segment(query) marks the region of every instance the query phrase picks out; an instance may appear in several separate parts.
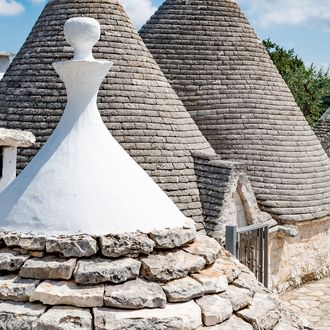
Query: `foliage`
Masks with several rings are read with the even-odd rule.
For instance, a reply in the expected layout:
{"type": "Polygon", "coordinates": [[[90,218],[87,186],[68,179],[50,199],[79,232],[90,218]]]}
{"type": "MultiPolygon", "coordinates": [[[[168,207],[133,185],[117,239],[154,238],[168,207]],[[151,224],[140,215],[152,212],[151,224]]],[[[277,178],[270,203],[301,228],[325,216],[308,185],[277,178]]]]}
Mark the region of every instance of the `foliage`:
{"type": "Polygon", "coordinates": [[[297,103],[310,125],[314,125],[320,117],[330,105],[330,82],[329,69],[326,71],[317,69],[313,64],[308,67],[304,64],[303,60],[296,55],[294,49],[286,50],[268,39],[269,40],[262,41],[275,65],[286,82],[290,89],[297,103]]]}

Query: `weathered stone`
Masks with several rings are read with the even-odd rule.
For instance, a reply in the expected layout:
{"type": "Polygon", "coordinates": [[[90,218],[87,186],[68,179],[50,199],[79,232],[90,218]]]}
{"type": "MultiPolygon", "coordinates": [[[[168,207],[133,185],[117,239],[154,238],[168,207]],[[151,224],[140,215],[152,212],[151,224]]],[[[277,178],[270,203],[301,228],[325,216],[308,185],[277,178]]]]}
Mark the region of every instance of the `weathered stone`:
{"type": "Polygon", "coordinates": [[[278,226],[276,227],[277,231],[277,237],[280,238],[290,237],[294,237],[298,236],[299,232],[299,228],[297,226],[291,225],[281,225],[283,226],[278,226]]]}
{"type": "Polygon", "coordinates": [[[76,282],[82,284],[94,284],[106,282],[116,283],[115,284],[124,282],[128,280],[134,279],[138,277],[141,265],[141,262],[131,258],[124,258],[115,260],[111,260],[100,258],[91,259],[83,260],[78,261],[76,268],[74,272],[74,277],[76,282]]]}
{"type": "Polygon", "coordinates": [[[0,329],[9,330],[31,330],[36,321],[46,310],[46,306],[39,304],[24,303],[12,302],[0,302],[0,329]]]}
{"type": "Polygon", "coordinates": [[[39,281],[27,279],[20,278],[15,275],[8,275],[6,276],[0,276],[0,300],[9,300],[13,301],[22,302],[28,301],[31,295],[39,283],[39,281]]]}
{"type": "Polygon", "coordinates": [[[183,251],[179,250],[180,251],[155,254],[145,257],[141,258],[142,266],[141,271],[141,275],[146,278],[155,281],[166,282],[171,280],[181,278],[186,276],[190,273],[199,271],[203,268],[205,264],[205,260],[203,257],[197,256],[192,255],[183,251]]]}
{"type": "Polygon", "coordinates": [[[3,237],[2,237],[4,241],[6,246],[11,247],[19,246],[19,241],[20,235],[19,233],[9,232],[5,232],[4,234],[3,232],[3,237]]]}
{"type": "Polygon", "coordinates": [[[201,297],[204,293],[204,289],[202,285],[197,281],[190,277],[186,277],[181,279],[171,281],[167,283],[163,286],[163,289],[166,294],[167,298],[169,302],[185,302],[190,300],[194,298],[201,297]]]}
{"type": "Polygon", "coordinates": [[[208,330],[253,330],[253,327],[248,323],[239,318],[234,315],[232,315],[229,319],[224,322],[223,323],[212,326],[205,328],[208,330]]]}
{"type": "Polygon", "coordinates": [[[40,301],[45,304],[50,305],[70,305],[78,307],[98,307],[103,305],[104,285],[101,284],[92,286],[86,286],[78,285],[73,282],[59,281],[44,281],[39,285],[31,296],[30,299],[31,302],[36,301],[40,301]]]}
{"type": "Polygon", "coordinates": [[[100,236],[100,245],[102,253],[105,256],[115,258],[113,257],[117,257],[126,256],[124,257],[136,256],[140,254],[148,254],[152,252],[156,244],[145,234],[141,233],[126,233],[122,234],[112,235],[100,236]]]}
{"type": "Polygon", "coordinates": [[[222,249],[219,243],[214,239],[204,235],[203,235],[198,234],[194,242],[188,246],[184,248],[184,251],[188,252],[192,254],[201,256],[205,258],[207,264],[211,264],[215,262],[217,259],[219,255],[221,249],[222,249]]]}
{"type": "Polygon", "coordinates": [[[241,273],[241,269],[239,267],[236,263],[231,261],[232,260],[227,260],[223,258],[219,258],[215,263],[213,266],[213,269],[217,269],[225,274],[227,278],[228,282],[228,283],[232,283],[236,278],[238,278],[241,273]]]}
{"type": "Polygon", "coordinates": [[[163,330],[167,329],[176,330],[189,330],[198,328],[202,324],[201,317],[201,312],[199,307],[195,302],[191,301],[190,302],[173,304],[167,304],[164,309],[146,309],[133,311],[105,308],[94,308],[94,321],[96,330],[106,330],[110,329],[114,330],[131,329],[142,329],[163,330]]]}
{"type": "Polygon", "coordinates": [[[241,310],[237,312],[237,316],[238,316],[248,322],[252,325],[254,329],[258,329],[269,330],[274,328],[279,321],[280,317],[280,311],[278,305],[275,300],[270,297],[269,294],[261,293],[256,293],[253,299],[251,306],[245,309],[241,310]]]}
{"type": "Polygon", "coordinates": [[[21,235],[19,239],[19,246],[24,249],[28,250],[41,251],[45,250],[46,246],[46,237],[42,235],[32,235],[24,234],[26,235],[21,235]]]}
{"type": "Polygon", "coordinates": [[[67,260],[63,258],[60,258],[52,256],[48,256],[41,259],[36,258],[32,258],[26,261],[22,267],[19,274],[22,277],[38,279],[62,279],[69,280],[71,277],[76,264],[76,259],[71,259],[67,260]]]}
{"type": "Polygon", "coordinates": [[[32,256],[30,257],[41,258],[45,256],[45,251],[30,251],[29,249],[28,254],[28,255],[32,256]]]}
{"type": "Polygon", "coordinates": [[[92,319],[92,315],[88,309],[75,308],[63,306],[59,307],[53,307],[44,314],[39,318],[35,327],[34,330],[73,330],[77,329],[82,330],[93,330],[92,319]]]}
{"type": "Polygon", "coordinates": [[[238,278],[233,281],[232,284],[238,287],[247,289],[251,291],[252,293],[259,292],[264,290],[264,288],[258,281],[255,277],[254,274],[249,271],[242,271],[238,278]]]}
{"type": "Polygon", "coordinates": [[[227,278],[221,270],[215,265],[211,266],[211,267],[204,269],[198,273],[192,274],[191,273],[191,277],[201,283],[204,289],[205,293],[217,293],[224,292],[228,287],[228,283],[227,278]]]}
{"type": "Polygon", "coordinates": [[[16,271],[20,269],[22,265],[29,257],[28,255],[22,255],[15,251],[14,251],[7,249],[3,249],[1,250],[0,251],[0,272],[3,271],[8,272],[12,272],[16,271]]]}
{"type": "Polygon", "coordinates": [[[228,299],[222,298],[217,295],[207,295],[200,298],[195,301],[201,308],[202,312],[202,316],[204,325],[209,326],[221,323],[223,322],[232,316],[233,311],[231,303],[228,299]]]}
{"type": "Polygon", "coordinates": [[[228,289],[224,292],[220,294],[220,296],[227,299],[231,301],[233,309],[235,312],[248,306],[252,303],[252,294],[250,290],[245,289],[230,285],[228,289]]]}
{"type": "Polygon", "coordinates": [[[129,281],[123,284],[107,286],[105,290],[104,302],[106,306],[127,309],[157,308],[164,308],[166,304],[166,296],[163,291],[160,285],[155,283],[147,282],[143,280],[138,279],[136,280],[129,281]]]}
{"type": "Polygon", "coordinates": [[[194,240],[196,236],[196,227],[190,227],[188,228],[178,228],[159,230],[150,233],[150,237],[156,244],[156,248],[163,249],[171,249],[182,246],[194,240]]]}
{"type": "Polygon", "coordinates": [[[61,236],[48,238],[46,244],[46,251],[49,253],[59,253],[66,257],[88,257],[97,253],[98,249],[97,243],[95,239],[88,235],[75,235],[71,236],[61,236]]]}

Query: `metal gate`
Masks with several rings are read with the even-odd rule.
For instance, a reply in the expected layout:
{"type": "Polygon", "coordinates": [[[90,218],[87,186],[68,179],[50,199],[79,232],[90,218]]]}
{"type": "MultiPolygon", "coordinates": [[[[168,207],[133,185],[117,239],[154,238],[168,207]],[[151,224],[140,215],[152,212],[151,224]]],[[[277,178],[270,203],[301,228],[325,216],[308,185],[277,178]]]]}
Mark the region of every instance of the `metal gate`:
{"type": "Polygon", "coordinates": [[[268,287],[268,236],[269,234],[268,225],[260,224],[239,228],[236,226],[226,226],[226,249],[234,255],[240,262],[248,267],[255,275],[257,279],[267,287],[268,287]]]}

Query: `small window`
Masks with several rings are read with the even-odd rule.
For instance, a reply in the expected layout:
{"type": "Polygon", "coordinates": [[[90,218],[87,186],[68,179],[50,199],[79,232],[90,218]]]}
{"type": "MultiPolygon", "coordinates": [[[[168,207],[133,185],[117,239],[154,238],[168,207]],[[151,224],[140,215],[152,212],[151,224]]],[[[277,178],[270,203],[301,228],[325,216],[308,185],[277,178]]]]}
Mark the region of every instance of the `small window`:
{"type": "Polygon", "coordinates": [[[0,180],[3,174],[3,152],[4,148],[0,146],[0,180]]]}

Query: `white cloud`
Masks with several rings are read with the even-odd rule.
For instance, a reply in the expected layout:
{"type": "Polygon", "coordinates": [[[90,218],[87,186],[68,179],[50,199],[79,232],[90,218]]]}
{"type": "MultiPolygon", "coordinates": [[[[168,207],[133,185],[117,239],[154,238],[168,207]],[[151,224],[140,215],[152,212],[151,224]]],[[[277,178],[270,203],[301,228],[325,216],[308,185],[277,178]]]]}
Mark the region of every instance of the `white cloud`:
{"type": "Polygon", "coordinates": [[[127,12],[137,29],[141,27],[150,17],[157,9],[157,7],[153,6],[151,0],[120,0],[121,3],[127,12]]]}
{"type": "Polygon", "coordinates": [[[246,8],[250,17],[263,27],[265,27],[276,24],[298,25],[309,24],[330,32],[330,0],[317,0],[319,1],[311,0],[238,0],[238,2],[246,8]]]}
{"type": "Polygon", "coordinates": [[[13,16],[21,14],[25,10],[23,5],[20,3],[14,0],[0,0],[0,16],[13,16]]]}

